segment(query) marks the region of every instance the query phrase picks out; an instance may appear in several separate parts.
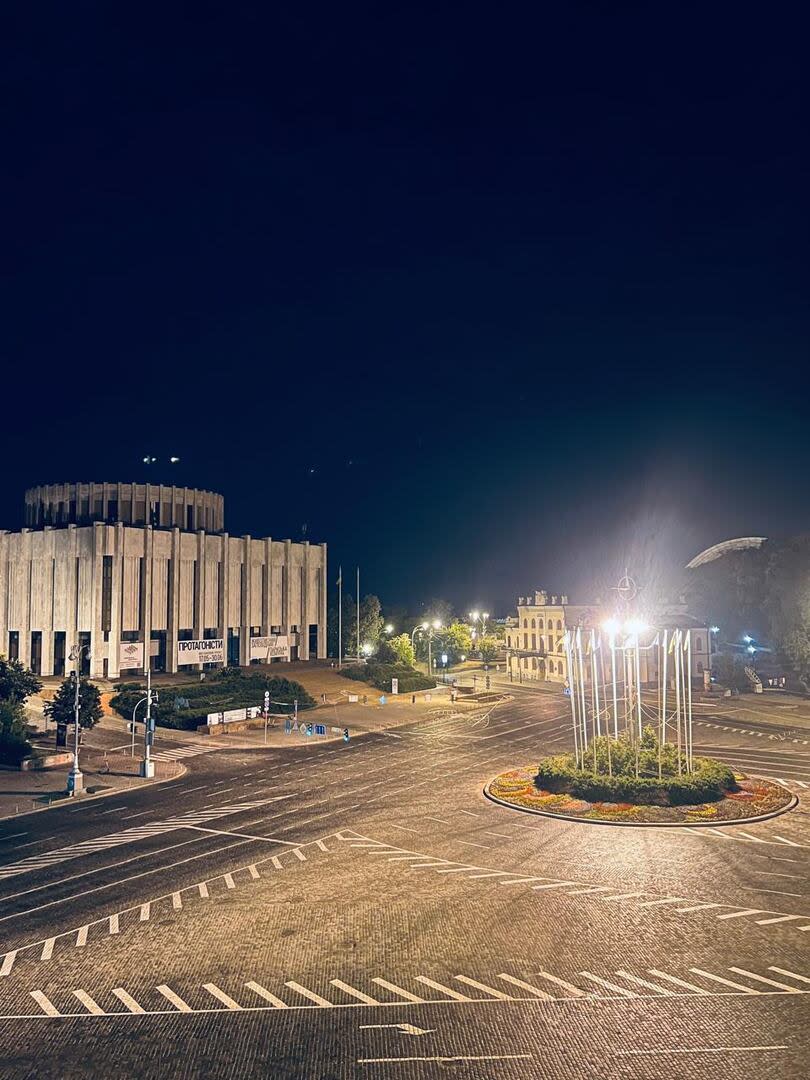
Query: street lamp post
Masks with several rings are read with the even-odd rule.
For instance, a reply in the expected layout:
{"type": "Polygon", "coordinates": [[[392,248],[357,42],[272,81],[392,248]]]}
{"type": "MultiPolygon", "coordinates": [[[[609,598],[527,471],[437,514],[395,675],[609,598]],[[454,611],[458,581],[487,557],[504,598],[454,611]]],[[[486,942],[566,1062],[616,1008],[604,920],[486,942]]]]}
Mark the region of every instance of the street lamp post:
{"type": "MultiPolygon", "coordinates": [[[[155,765],[150,756],[150,749],[153,736],[151,714],[151,708],[153,697],[151,687],[151,663],[147,664],[147,686],[144,743],[144,757],[141,762],[140,771],[140,776],[144,778],[153,778],[155,774],[155,765]]],[[[157,693],[154,698],[157,702],[157,693]]]]}
{"type": "Polygon", "coordinates": [[[137,701],[132,713],[131,736],[132,734],[131,743],[131,757],[134,758],[135,748],[136,717],[137,710],[147,699],[145,696],[137,701]]]}
{"type": "Polygon", "coordinates": [[[76,643],[72,648],[68,658],[74,662],[75,693],[74,698],[74,743],[73,762],[68,778],[68,794],[72,796],[83,790],[83,775],[79,766],[79,730],[80,708],[81,660],[83,651],[89,653],[89,646],[76,643]]]}
{"type": "Polygon", "coordinates": [[[411,639],[412,647],[414,647],[415,635],[421,631],[422,635],[426,637],[428,648],[428,675],[432,676],[433,672],[432,665],[432,643],[435,632],[442,628],[442,624],[438,619],[431,622],[423,622],[414,627],[411,633],[411,639]]]}

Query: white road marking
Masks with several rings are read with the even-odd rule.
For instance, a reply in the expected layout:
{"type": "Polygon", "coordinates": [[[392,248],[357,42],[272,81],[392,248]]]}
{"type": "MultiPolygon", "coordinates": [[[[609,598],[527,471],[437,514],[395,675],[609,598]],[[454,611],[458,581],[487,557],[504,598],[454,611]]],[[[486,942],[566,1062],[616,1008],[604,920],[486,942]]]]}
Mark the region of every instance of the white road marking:
{"type": "Polygon", "coordinates": [[[777,981],[756,974],[747,970],[732,966],[728,969],[733,972],[763,983],[788,993],[796,993],[800,994],[804,992],[799,989],[777,981]]]}
{"type": "Polygon", "coordinates": [[[555,1000],[552,995],[524,981],[506,973],[500,973],[497,977],[531,994],[531,995],[544,1000],[555,1000]]]}
{"type": "Polygon", "coordinates": [[[768,970],[770,970],[782,975],[793,978],[810,985],[810,979],[804,976],[776,966],[769,966],[768,970]]]}
{"type": "Polygon", "coordinates": [[[452,989],[425,976],[417,975],[414,979],[446,995],[453,1000],[468,1002],[471,1000],[468,996],[464,995],[459,992],[452,989]]]}
{"type": "Polygon", "coordinates": [[[783,1050],[789,1048],[784,1044],[777,1045],[697,1048],[681,1048],[671,1049],[667,1048],[640,1050],[628,1050],[614,1051],[614,1055],[623,1056],[662,1055],[704,1053],[715,1053],[767,1051],[783,1050]]]}
{"type": "Polygon", "coordinates": [[[688,970],[714,981],[720,983],[740,992],[752,995],[758,995],[762,993],[761,991],[751,988],[705,971],[701,969],[693,967],[688,970]]]}
{"type": "Polygon", "coordinates": [[[156,987],[157,991],[163,995],[179,1012],[186,1013],[190,1013],[194,1010],[166,984],[162,984],[156,987]]]}
{"type": "Polygon", "coordinates": [[[537,976],[542,977],[568,991],[572,996],[581,998],[587,996],[586,992],[575,986],[561,979],[546,971],[542,970],[535,973],[537,976]]]}
{"type": "Polygon", "coordinates": [[[363,1003],[373,1005],[379,1004],[379,1001],[339,979],[334,978],[329,980],[332,985],[341,990],[350,996],[354,997],[363,1003]]]}
{"type": "Polygon", "coordinates": [[[137,1014],[144,1014],[145,1011],[139,1004],[125,989],[120,987],[113,988],[111,992],[126,1006],[130,1013],[137,1014]]]}
{"type": "Polygon", "coordinates": [[[205,983],[202,987],[223,1004],[230,1010],[241,1011],[243,1007],[226,993],[213,983],[205,983]]]}
{"type": "Polygon", "coordinates": [[[312,1001],[319,1006],[329,1008],[333,1007],[333,1003],[328,1001],[320,995],[296,982],[291,980],[285,982],[285,985],[292,989],[303,996],[312,1001]]]}
{"type": "Polygon", "coordinates": [[[45,994],[38,990],[30,991],[30,996],[39,1004],[43,1011],[47,1016],[54,1017],[60,1016],[59,1012],[45,994]]]}
{"type": "Polygon", "coordinates": [[[454,975],[455,979],[496,999],[501,1000],[515,1000],[513,996],[463,975],[454,975]]]}
{"type": "Polygon", "coordinates": [[[534,1055],[526,1053],[521,1054],[463,1056],[415,1056],[392,1058],[360,1058],[356,1060],[358,1064],[414,1062],[420,1061],[429,1062],[482,1061],[497,1060],[530,1059],[534,1055]]]}
{"type": "Polygon", "coordinates": [[[97,1004],[93,998],[82,989],[78,989],[73,991],[74,996],[84,1005],[90,1014],[95,1015],[105,1015],[104,1010],[97,1004]]]}
{"type": "Polygon", "coordinates": [[[372,981],[407,1001],[418,1004],[424,1003],[425,999],[414,994],[380,977],[372,977],[372,981]]]}
{"type": "Polygon", "coordinates": [[[639,997],[636,993],[611,982],[594,975],[587,970],[579,971],[580,976],[601,986],[622,997],[631,998],[639,997]]]}
{"type": "Polygon", "coordinates": [[[244,985],[253,991],[276,1008],[287,1009],[288,1005],[265,988],[259,984],[253,981],[249,981],[244,985]]]}
{"type": "Polygon", "coordinates": [[[0,976],[5,976],[11,973],[17,954],[17,950],[13,950],[5,954],[2,965],[0,968],[0,976]]]}

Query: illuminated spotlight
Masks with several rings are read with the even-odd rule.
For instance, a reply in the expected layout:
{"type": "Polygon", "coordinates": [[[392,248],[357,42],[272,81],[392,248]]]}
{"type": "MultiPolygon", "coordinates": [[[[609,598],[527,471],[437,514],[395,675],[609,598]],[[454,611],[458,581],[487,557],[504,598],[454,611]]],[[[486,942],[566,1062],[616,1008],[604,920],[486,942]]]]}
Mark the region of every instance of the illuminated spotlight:
{"type": "Polygon", "coordinates": [[[753,655],[756,651],[756,649],[753,645],[749,645],[747,650],[749,654],[753,655]]]}
{"type": "Polygon", "coordinates": [[[442,626],[442,624],[440,620],[434,620],[432,624],[433,628],[439,630],[442,626]]]}
{"type": "Polygon", "coordinates": [[[715,634],[719,633],[720,628],[717,626],[713,626],[711,627],[710,628],[710,633],[715,634]]]}
{"type": "Polygon", "coordinates": [[[362,652],[366,657],[370,656],[373,651],[373,646],[369,643],[364,643],[362,646],[362,652]]]}
{"type": "Polygon", "coordinates": [[[607,633],[612,635],[617,633],[621,627],[619,621],[615,618],[607,618],[602,625],[602,629],[607,633]]]}
{"type": "Polygon", "coordinates": [[[473,611],[469,613],[470,620],[471,619],[477,621],[479,617],[479,612],[477,611],[473,611]]]}
{"type": "Polygon", "coordinates": [[[394,630],[394,626],[391,624],[387,624],[384,629],[387,634],[391,634],[394,630]]]}
{"type": "Polygon", "coordinates": [[[178,463],[180,459],[180,458],[176,456],[173,456],[169,459],[171,463],[178,463]]]}
{"type": "Polygon", "coordinates": [[[420,625],[423,630],[427,630],[429,628],[430,624],[428,622],[424,622],[420,625]]]}
{"type": "Polygon", "coordinates": [[[743,636],[743,642],[747,644],[750,644],[753,640],[751,636],[747,634],[743,636]]]}
{"type": "Polygon", "coordinates": [[[148,455],[143,458],[143,462],[146,464],[151,464],[155,463],[157,459],[154,457],[148,455]]]}
{"type": "Polygon", "coordinates": [[[636,618],[631,618],[626,621],[624,625],[624,630],[627,634],[636,636],[644,632],[647,628],[643,620],[636,618]]]}

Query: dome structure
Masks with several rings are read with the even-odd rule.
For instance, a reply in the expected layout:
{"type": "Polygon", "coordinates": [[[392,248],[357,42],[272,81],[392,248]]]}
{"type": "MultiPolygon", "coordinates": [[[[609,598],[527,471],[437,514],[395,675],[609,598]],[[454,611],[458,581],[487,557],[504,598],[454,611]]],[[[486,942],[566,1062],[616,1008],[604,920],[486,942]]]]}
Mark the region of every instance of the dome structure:
{"type": "Polygon", "coordinates": [[[767,537],[743,537],[727,540],[709,547],[697,555],[686,565],[686,569],[694,569],[713,561],[731,552],[747,550],[761,547],[766,541],[767,537]]]}

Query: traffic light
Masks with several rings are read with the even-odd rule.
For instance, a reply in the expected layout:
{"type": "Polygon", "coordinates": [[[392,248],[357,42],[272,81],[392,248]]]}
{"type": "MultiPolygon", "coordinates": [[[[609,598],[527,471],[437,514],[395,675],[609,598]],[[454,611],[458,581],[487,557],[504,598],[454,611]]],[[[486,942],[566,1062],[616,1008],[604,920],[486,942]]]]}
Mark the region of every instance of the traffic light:
{"type": "Polygon", "coordinates": [[[349,730],[347,727],[343,729],[343,740],[344,742],[348,742],[350,737],[349,734],[349,730]]]}
{"type": "Polygon", "coordinates": [[[487,674],[485,684],[486,690],[490,690],[490,676],[488,675],[487,674]]]}

